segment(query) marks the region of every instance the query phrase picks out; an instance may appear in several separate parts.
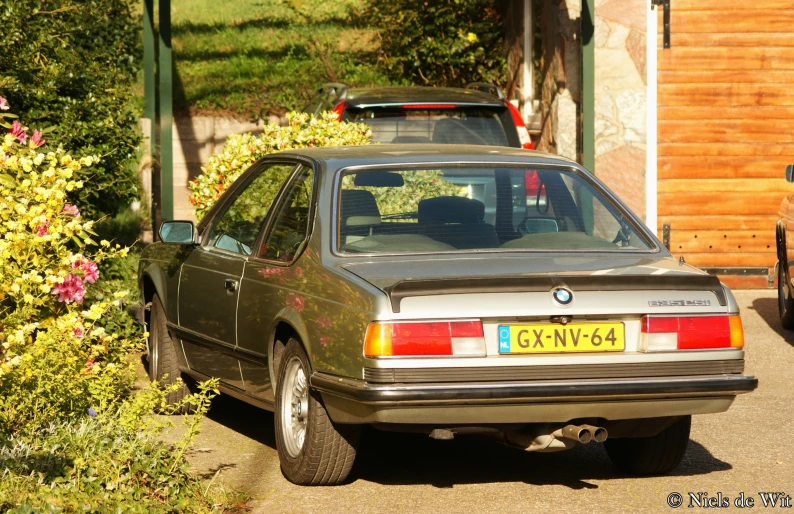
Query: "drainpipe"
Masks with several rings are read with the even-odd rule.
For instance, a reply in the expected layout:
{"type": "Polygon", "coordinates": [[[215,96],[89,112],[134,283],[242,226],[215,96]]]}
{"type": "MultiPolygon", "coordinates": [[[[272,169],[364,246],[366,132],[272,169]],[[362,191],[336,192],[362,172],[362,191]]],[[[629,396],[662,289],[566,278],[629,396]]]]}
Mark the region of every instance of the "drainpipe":
{"type": "Polygon", "coordinates": [[[523,76],[522,80],[523,84],[523,110],[522,114],[524,119],[525,124],[529,124],[530,118],[534,113],[533,98],[534,100],[533,81],[533,74],[534,70],[533,57],[533,48],[534,26],[532,22],[532,0],[524,0],[523,19],[523,76]]]}

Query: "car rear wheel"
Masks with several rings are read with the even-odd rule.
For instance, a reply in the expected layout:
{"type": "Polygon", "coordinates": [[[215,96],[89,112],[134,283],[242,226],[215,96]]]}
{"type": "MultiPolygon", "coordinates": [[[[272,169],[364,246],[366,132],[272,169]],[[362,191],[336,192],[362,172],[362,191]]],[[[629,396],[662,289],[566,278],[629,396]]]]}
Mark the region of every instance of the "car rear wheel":
{"type": "Polygon", "coordinates": [[[787,274],[784,268],[786,264],[785,261],[780,261],[778,267],[778,293],[779,315],[783,328],[790,330],[794,329],[794,301],[790,294],[790,289],[787,285],[787,274]]]}
{"type": "Polygon", "coordinates": [[[276,443],[282,471],[287,479],[298,485],[333,485],[341,483],[346,479],[353,465],[360,434],[360,427],[356,425],[336,425],[328,416],[319,393],[311,390],[309,384],[310,368],[307,356],[300,343],[290,338],[280,359],[276,392],[275,425],[276,443]]]}
{"type": "MultiPolygon", "coordinates": [[[[159,382],[162,386],[167,387],[177,382],[181,375],[178,363],[175,343],[170,336],[167,329],[165,312],[158,295],[152,297],[148,345],[148,373],[150,380],[159,382]]],[[[191,392],[186,384],[182,383],[177,390],[166,394],[167,405],[174,405],[179,403],[191,392]]],[[[193,405],[181,405],[177,412],[185,414],[192,413],[193,405]]]]}
{"type": "Polygon", "coordinates": [[[633,474],[646,475],[651,475],[668,473],[677,467],[685,454],[689,439],[691,424],[691,416],[684,416],[655,436],[639,438],[625,438],[609,439],[604,443],[606,451],[614,464],[622,471],[633,474]]]}

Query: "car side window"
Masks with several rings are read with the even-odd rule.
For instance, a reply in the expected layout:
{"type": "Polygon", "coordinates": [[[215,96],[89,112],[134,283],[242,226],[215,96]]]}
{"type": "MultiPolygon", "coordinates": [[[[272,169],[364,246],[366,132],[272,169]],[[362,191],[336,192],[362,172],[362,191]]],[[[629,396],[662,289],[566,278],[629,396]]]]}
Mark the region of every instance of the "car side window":
{"type": "Polygon", "coordinates": [[[273,164],[261,170],[255,178],[239,193],[226,210],[215,222],[209,237],[208,245],[220,249],[245,255],[250,255],[255,241],[264,221],[274,202],[279,191],[295,166],[294,164],[273,164]]]}
{"type": "Polygon", "coordinates": [[[294,180],[288,187],[286,194],[277,208],[272,226],[260,251],[260,257],[271,260],[281,261],[287,263],[293,260],[308,236],[310,208],[312,204],[313,181],[314,175],[312,168],[304,167],[297,175],[294,180]]]}

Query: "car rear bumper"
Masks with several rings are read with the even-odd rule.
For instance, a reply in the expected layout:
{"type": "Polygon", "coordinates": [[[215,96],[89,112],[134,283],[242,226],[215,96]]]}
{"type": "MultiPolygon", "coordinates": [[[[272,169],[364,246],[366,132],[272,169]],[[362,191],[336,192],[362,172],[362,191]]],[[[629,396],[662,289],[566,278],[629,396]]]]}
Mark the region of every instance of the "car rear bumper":
{"type": "Polygon", "coordinates": [[[565,422],[571,419],[586,417],[610,419],[627,419],[721,412],[729,407],[736,395],[754,390],[757,386],[757,378],[744,375],[695,376],[689,377],[550,381],[406,384],[373,384],[360,380],[339,377],[315,372],[310,379],[312,387],[321,392],[329,413],[334,421],[345,423],[502,423],[565,422]]]}

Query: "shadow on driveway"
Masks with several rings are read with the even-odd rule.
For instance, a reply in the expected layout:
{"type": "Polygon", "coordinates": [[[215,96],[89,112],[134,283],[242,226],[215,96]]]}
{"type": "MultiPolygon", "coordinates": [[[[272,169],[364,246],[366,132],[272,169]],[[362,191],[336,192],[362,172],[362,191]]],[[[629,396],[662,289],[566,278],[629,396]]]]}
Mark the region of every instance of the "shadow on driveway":
{"type": "MultiPolygon", "coordinates": [[[[587,480],[620,479],[628,477],[613,467],[602,445],[592,444],[555,454],[530,453],[507,447],[485,436],[459,436],[453,441],[436,441],[425,435],[385,432],[365,427],[355,464],[349,482],[362,480],[385,485],[404,485],[427,484],[440,488],[449,488],[461,484],[520,482],[536,485],[558,484],[574,489],[594,489],[598,487],[587,480]]],[[[214,400],[208,418],[268,447],[275,453],[273,414],[222,394],[214,400]]],[[[695,476],[732,469],[731,465],[714,457],[707,449],[691,439],[683,462],[671,476],[695,476]]]]}
{"type": "MultiPolygon", "coordinates": [[[[458,436],[454,441],[435,441],[424,435],[390,433],[368,430],[356,460],[351,479],[360,479],[388,485],[429,484],[443,489],[462,484],[513,482],[522,482],[533,485],[560,485],[575,489],[594,489],[598,486],[587,481],[594,479],[619,479],[627,477],[615,469],[601,444],[589,444],[554,454],[526,452],[505,446],[485,436],[458,436]]],[[[700,444],[691,440],[684,461],[672,476],[691,476],[732,469],[731,465],[716,458],[700,444]]]]}
{"type": "Polygon", "coordinates": [[[780,321],[778,309],[778,302],[777,298],[758,298],[753,300],[751,309],[756,311],[759,317],[765,321],[768,325],[790,345],[794,346],[794,332],[783,329],[780,321]]]}

